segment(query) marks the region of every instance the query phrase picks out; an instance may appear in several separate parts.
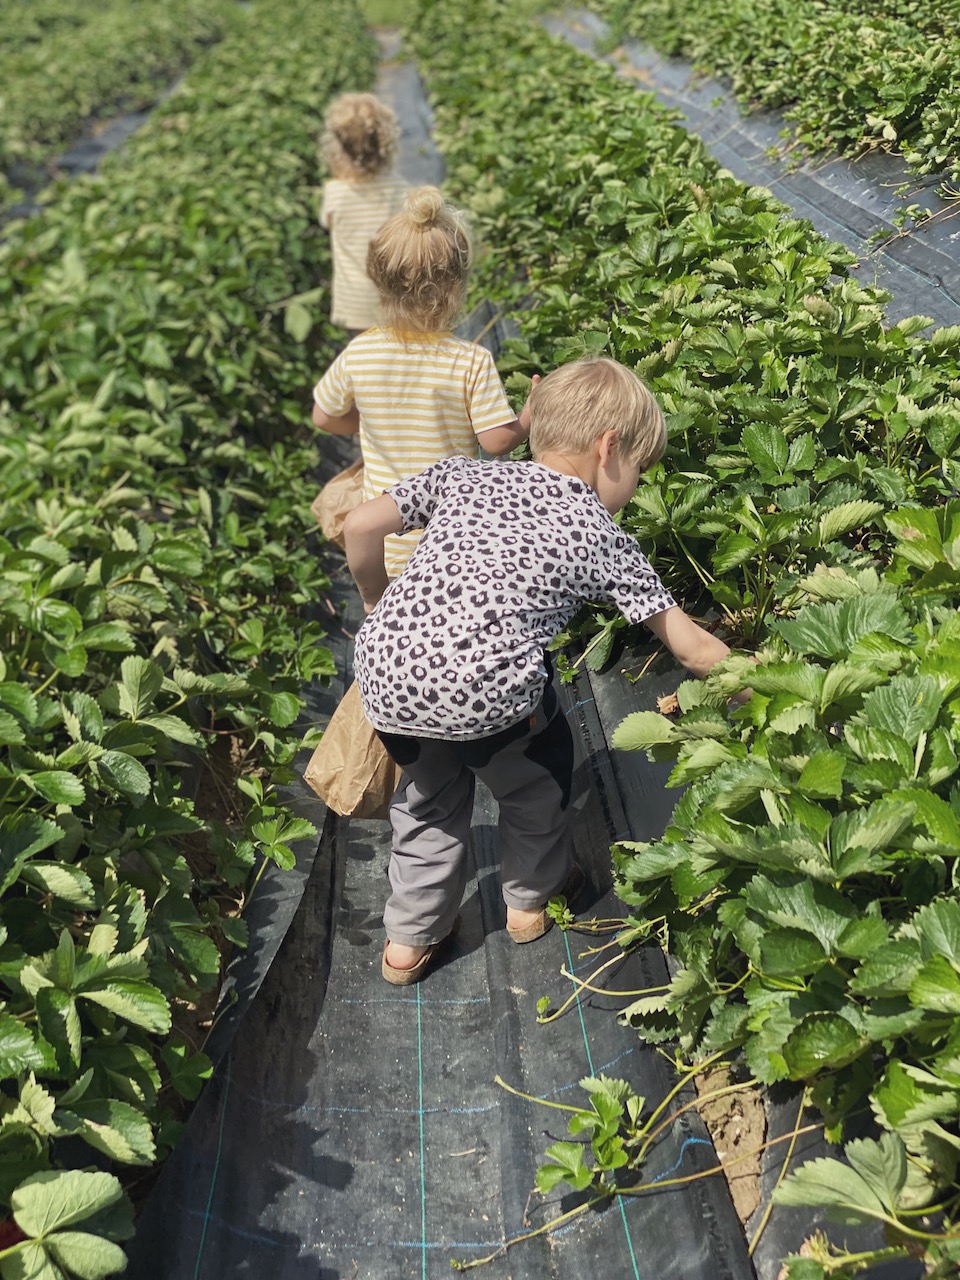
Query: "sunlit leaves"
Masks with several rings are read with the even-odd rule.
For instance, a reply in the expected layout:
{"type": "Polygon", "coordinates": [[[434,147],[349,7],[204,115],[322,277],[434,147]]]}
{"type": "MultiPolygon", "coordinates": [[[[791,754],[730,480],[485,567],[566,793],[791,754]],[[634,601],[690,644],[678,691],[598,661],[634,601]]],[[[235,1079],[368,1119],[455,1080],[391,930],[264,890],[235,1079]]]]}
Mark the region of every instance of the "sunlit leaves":
{"type": "Polygon", "coordinates": [[[843,1150],[849,1166],[835,1159],[823,1158],[809,1161],[789,1176],[775,1194],[777,1203],[792,1205],[826,1205],[831,1219],[849,1225],[855,1225],[873,1218],[889,1218],[895,1215],[907,1175],[906,1155],[902,1142],[894,1134],[885,1134],[877,1141],[865,1139],[848,1143],[843,1150]]]}
{"type": "MultiPolygon", "coordinates": [[[[297,751],[301,687],[333,672],[320,626],[305,615],[327,586],[323,562],[307,538],[316,450],[302,432],[300,394],[333,353],[325,320],[329,255],[325,239],[309,232],[318,178],[315,119],[327,96],[368,78],[375,53],[357,10],[336,0],[323,14],[297,0],[273,0],[273,22],[253,27],[242,8],[214,0],[200,20],[211,35],[221,14],[244,38],[208,53],[186,92],[165,105],[98,179],[57,189],[41,220],[9,225],[0,249],[6,305],[0,331],[0,633],[0,872],[6,988],[0,1018],[0,1057],[8,1102],[0,1129],[0,1193],[31,1240],[0,1263],[3,1276],[106,1276],[123,1268],[110,1206],[92,1207],[93,1219],[56,1216],[87,1174],[31,1183],[29,1176],[66,1158],[152,1164],[171,1076],[184,1097],[196,1097],[211,1065],[177,1041],[160,1057],[171,1028],[171,1003],[215,986],[221,970],[220,895],[224,883],[242,886],[261,852],[288,866],[293,841],[314,829],[282,812],[270,779],[297,751]],[[237,771],[256,768],[257,796],[246,819],[229,828],[199,818],[190,794],[199,751],[230,743],[237,771]],[[315,330],[309,352],[292,342],[274,305],[298,294],[315,330]],[[284,137],[283,162],[268,184],[259,169],[278,135],[284,137]],[[277,91],[253,109],[250,76],[270,78],[277,91]],[[40,1195],[49,1198],[54,1218],[27,1220],[40,1195]],[[207,840],[201,879],[190,857],[207,840]]],[[[161,16],[168,29],[179,11],[200,12],[193,0],[173,0],[161,16]]],[[[228,919],[222,934],[243,946],[246,922],[228,919]]],[[[80,43],[70,73],[86,74],[80,43]]]]}

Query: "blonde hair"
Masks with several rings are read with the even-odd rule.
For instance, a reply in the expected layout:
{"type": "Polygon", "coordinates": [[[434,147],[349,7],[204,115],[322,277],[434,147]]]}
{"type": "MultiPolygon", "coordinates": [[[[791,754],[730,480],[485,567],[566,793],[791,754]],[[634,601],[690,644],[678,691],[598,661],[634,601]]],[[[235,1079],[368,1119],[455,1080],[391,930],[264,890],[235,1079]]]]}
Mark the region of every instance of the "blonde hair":
{"type": "Polygon", "coordinates": [[[367,273],[379,292],[385,319],[393,328],[435,333],[448,329],[462,307],[472,252],[469,230],[463,215],[444,199],[437,187],[427,186],[411,190],[402,210],[387,221],[370,243],[367,259],[367,273]]]}
{"type": "Polygon", "coordinates": [[[632,370],[607,357],[597,356],[573,361],[553,371],[532,389],[529,401],[531,418],[530,445],[534,458],[556,451],[583,453],[590,449],[600,435],[611,429],[617,431],[619,455],[645,470],[662,457],[667,441],[666,426],[659,405],[650,391],[632,370]]]}
{"type": "Polygon", "coordinates": [[[339,96],[331,103],[325,115],[321,143],[324,154],[333,174],[339,177],[371,177],[390,167],[396,154],[400,131],[397,116],[391,108],[369,93],[350,93],[339,96]]]}

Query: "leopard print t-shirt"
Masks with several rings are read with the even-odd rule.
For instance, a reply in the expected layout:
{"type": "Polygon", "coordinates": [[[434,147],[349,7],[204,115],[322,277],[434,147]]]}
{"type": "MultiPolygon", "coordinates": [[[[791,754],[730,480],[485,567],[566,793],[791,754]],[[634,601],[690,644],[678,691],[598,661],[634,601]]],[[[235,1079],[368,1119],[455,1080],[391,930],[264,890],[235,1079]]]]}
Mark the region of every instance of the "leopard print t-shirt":
{"type": "Polygon", "coordinates": [[[426,529],[403,574],[391,584],[356,636],[355,672],[366,716],[375,728],[393,734],[452,740],[469,740],[489,736],[530,715],[539,704],[547,676],[543,650],[585,602],[611,602],[636,623],[676,605],[633,538],[619,529],[586,482],[532,462],[483,462],[459,457],[446,459],[387,490],[401,513],[404,531],[426,529]]]}

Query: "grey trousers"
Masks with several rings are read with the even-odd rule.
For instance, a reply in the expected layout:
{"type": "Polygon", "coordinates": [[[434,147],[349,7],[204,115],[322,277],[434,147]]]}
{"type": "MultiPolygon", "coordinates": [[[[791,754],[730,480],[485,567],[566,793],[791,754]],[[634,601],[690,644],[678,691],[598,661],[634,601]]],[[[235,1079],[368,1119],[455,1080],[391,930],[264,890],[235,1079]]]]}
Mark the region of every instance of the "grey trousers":
{"type": "Polygon", "coordinates": [[[423,946],[441,942],[452,930],[467,880],[467,841],[471,823],[476,777],[482,778],[499,804],[499,835],[503,900],[509,907],[526,910],[539,908],[562,887],[572,867],[572,838],[569,808],[573,769],[573,739],[552,687],[548,684],[542,704],[530,718],[493,736],[469,742],[453,742],[380,733],[388,753],[403,769],[403,779],[391,804],[392,848],[389,870],[392,891],[383,913],[387,938],[400,945],[423,946]]]}

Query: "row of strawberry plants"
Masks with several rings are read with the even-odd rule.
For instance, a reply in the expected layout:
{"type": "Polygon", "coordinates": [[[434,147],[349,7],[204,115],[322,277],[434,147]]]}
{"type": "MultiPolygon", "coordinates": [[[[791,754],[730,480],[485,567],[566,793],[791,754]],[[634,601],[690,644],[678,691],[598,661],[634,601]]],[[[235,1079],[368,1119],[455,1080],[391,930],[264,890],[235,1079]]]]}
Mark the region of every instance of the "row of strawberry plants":
{"type": "Polygon", "coordinates": [[[915,28],[932,35],[952,36],[956,33],[960,15],[960,0],[938,0],[937,4],[931,5],[922,0],[881,0],[877,3],[872,3],[868,0],[831,0],[831,6],[860,18],[876,18],[893,19],[909,23],[915,28]]]}
{"type": "Polygon", "coordinates": [[[147,0],[136,5],[120,4],[70,6],[69,16],[59,4],[48,7],[46,13],[32,13],[33,6],[9,5],[0,9],[0,20],[5,26],[4,48],[0,58],[2,118],[0,125],[0,174],[37,170],[44,159],[76,137],[95,119],[147,108],[180,70],[206,45],[242,28],[249,18],[234,0],[147,0]],[[5,20],[10,17],[12,29],[8,37],[5,20]]]}
{"type": "Polygon", "coordinates": [[[544,36],[528,32],[504,53],[498,31],[473,33],[464,57],[458,54],[443,6],[431,6],[427,28],[437,48],[419,42],[452,186],[469,207],[488,248],[477,287],[518,311],[523,338],[510,344],[500,367],[527,373],[589,350],[607,350],[647,378],[665,408],[671,435],[670,463],[654,470],[624,514],[624,523],[648,543],[668,577],[707,594],[747,637],[763,634],[769,616],[796,598],[797,583],[821,560],[839,563],[889,553],[893,539],[878,519],[884,509],[909,502],[936,501],[960,480],[953,447],[960,436],[958,328],[936,329],[922,316],[884,325],[884,292],[846,277],[853,255],[840,244],[825,241],[762,188],[746,188],[714,163],[700,142],[604,68],[555,41],[546,46],[559,74],[547,80],[540,69],[544,36]],[[482,88],[483,78],[498,59],[507,61],[511,83],[482,88]],[[513,92],[522,92],[529,116],[510,106],[513,92]]]}
{"type": "Polygon", "coordinates": [[[790,136],[808,150],[848,152],[880,147],[900,150],[914,173],[943,175],[955,182],[960,171],[960,81],[956,75],[960,50],[955,11],[927,5],[927,21],[919,22],[910,3],[868,8],[860,4],[837,5],[825,0],[705,0],[593,0],[592,6],[610,21],[616,35],[634,35],[669,55],[687,57],[700,68],[729,79],[739,101],[746,107],[784,108],[790,136]]]}
{"type": "MultiPolygon", "coordinates": [[[[93,11],[92,0],[79,4],[72,0],[34,0],[29,4],[18,3],[14,0],[4,0],[0,5],[0,19],[3,25],[5,49],[18,49],[37,44],[50,34],[82,27],[88,20],[93,11]]],[[[122,0],[104,0],[97,6],[101,11],[112,4],[122,3],[122,0]]]]}
{"type": "Polygon", "coordinates": [[[174,1140],[173,1091],[194,1097],[210,1064],[177,1031],[179,1011],[219,980],[218,936],[243,944],[245,924],[220,908],[267,858],[291,866],[290,842],[313,831],[278,807],[267,776],[283,779],[303,734],[295,727],[303,684],[333,671],[311,610],[327,583],[307,531],[316,446],[305,425],[304,391],[330,356],[333,331],[320,323],[303,343],[304,294],[325,309],[328,248],[315,220],[319,122],[330,95],[370,82],[376,50],[350,0],[257,0],[242,29],[197,60],[186,83],[99,176],[58,187],[40,218],[9,226],[0,250],[0,1131],[0,1204],[12,1209],[13,1223],[0,1223],[0,1276],[101,1276],[122,1267],[117,1240],[130,1226],[117,1178],[75,1170],[79,1138],[95,1160],[149,1166],[174,1140]],[[185,752],[204,752],[225,733],[240,747],[247,771],[237,782],[249,809],[241,829],[203,820],[183,783],[185,752]]]}
{"type": "MultiPolygon", "coordinates": [[[[832,1138],[842,1140],[855,1116],[869,1112],[889,1136],[875,1148],[892,1173],[879,1199],[845,1170],[816,1161],[781,1197],[789,1204],[828,1204],[848,1222],[882,1220],[903,1257],[924,1252],[931,1266],[960,1262],[960,1179],[960,902],[957,897],[960,850],[960,638],[956,544],[960,507],[953,501],[936,512],[905,508],[886,517],[902,541],[896,558],[918,571],[909,590],[897,589],[896,574],[823,566],[803,584],[811,603],[777,623],[754,661],[736,658],[704,685],[682,685],[678,694],[685,713],[677,724],[655,713],[634,713],[616,730],[615,745],[675,763],[669,785],[687,787],[661,840],[615,851],[622,896],[630,907],[635,939],[658,937],[679,962],[668,991],[641,996],[623,1015],[649,1043],[676,1039],[687,1061],[734,1051],[760,1082],[803,1081],[832,1138]],[[914,1215],[939,1200],[946,1226],[925,1238],[914,1215]],[[726,695],[749,685],[754,697],[732,720],[725,712],[726,695]]],[[[796,1266],[795,1277],[835,1274],[796,1266]]]]}
{"type": "MultiPolygon", "coordinates": [[[[736,183],[668,115],[593,62],[511,20],[507,7],[492,1],[469,29],[442,2],[423,9],[415,36],[452,182],[488,242],[480,286],[516,312],[522,332],[501,365],[530,373],[589,350],[607,351],[646,376],[666,410],[672,440],[665,463],[650,475],[623,517],[688,604],[704,598],[725,612],[732,631],[760,645],[759,666],[737,659],[709,685],[682,688],[683,717],[677,725],[653,713],[626,721],[616,742],[678,760],[674,782],[691,783],[662,842],[625,848],[616,856],[619,890],[632,911],[630,939],[659,937],[682,965],[668,993],[641,999],[627,1014],[647,1040],[679,1039],[685,1059],[735,1052],[761,1082],[790,1078],[810,1085],[836,1139],[851,1115],[869,1105],[890,1136],[881,1156],[908,1171],[882,1204],[908,1234],[900,1209],[957,1193],[956,1054],[960,951],[937,940],[960,925],[953,872],[960,849],[955,608],[960,592],[954,447],[960,431],[960,329],[936,330],[923,317],[885,325],[882,294],[845,276],[851,254],[823,240],[766,192],[736,183]],[[724,697],[751,682],[758,695],[731,720],[724,697]]],[[[625,1143],[595,1117],[599,1144],[558,1155],[576,1185],[612,1192],[625,1143]]],[[[820,1170],[784,1195],[826,1195],[820,1170]]],[[[827,1274],[808,1258],[796,1277],[827,1274]]],[[[851,1215],[871,1212],[863,1189],[851,1215]]]]}

